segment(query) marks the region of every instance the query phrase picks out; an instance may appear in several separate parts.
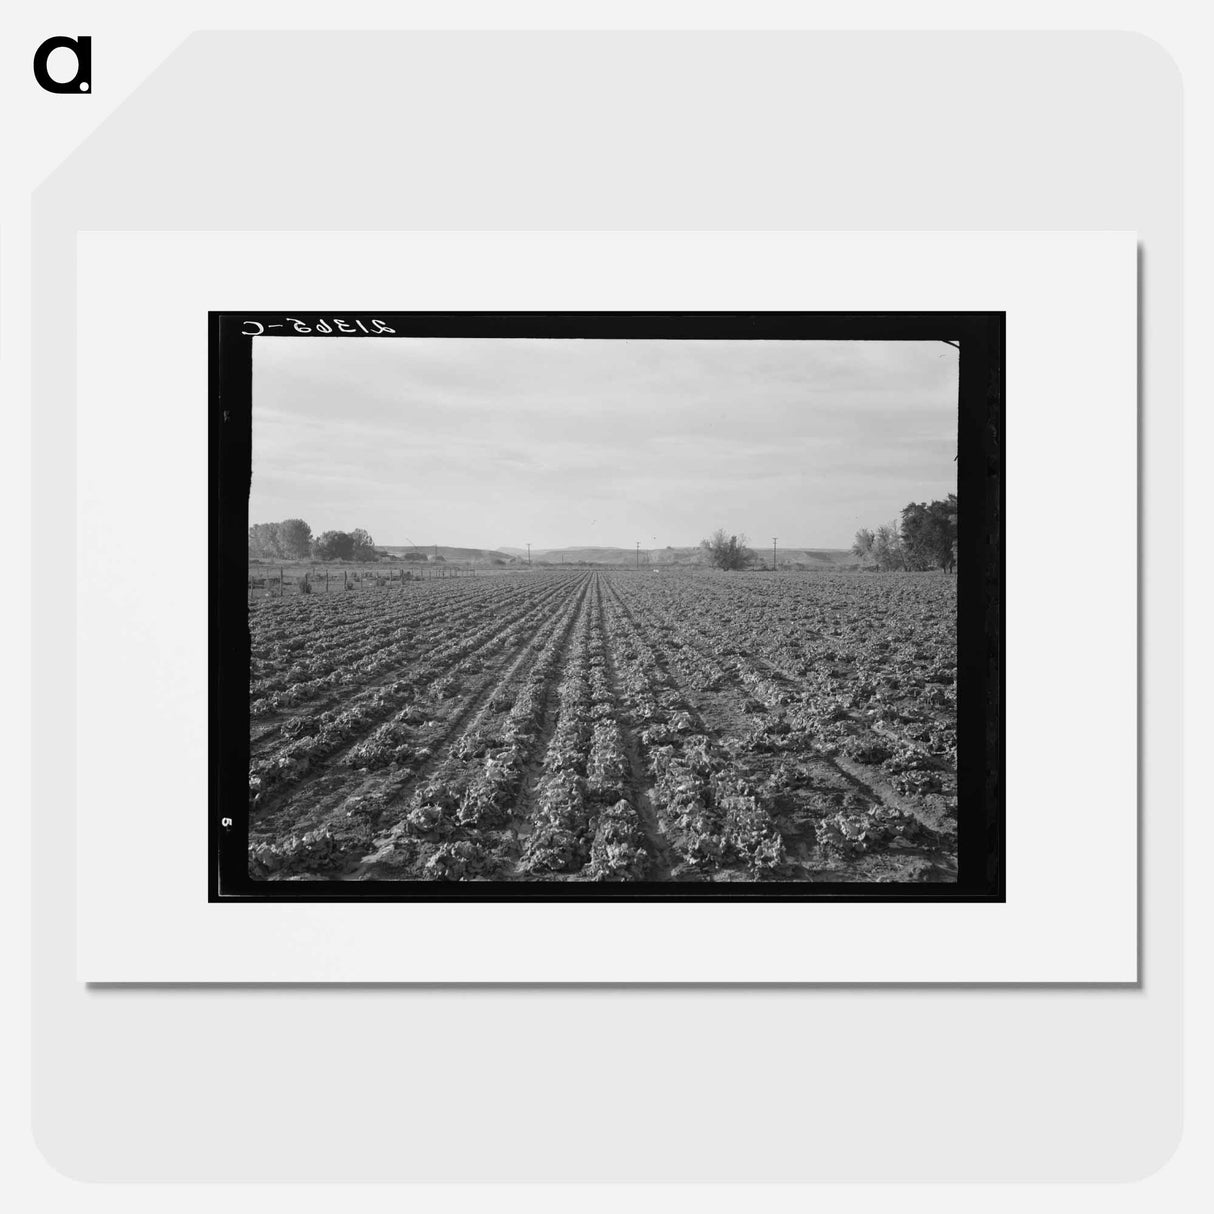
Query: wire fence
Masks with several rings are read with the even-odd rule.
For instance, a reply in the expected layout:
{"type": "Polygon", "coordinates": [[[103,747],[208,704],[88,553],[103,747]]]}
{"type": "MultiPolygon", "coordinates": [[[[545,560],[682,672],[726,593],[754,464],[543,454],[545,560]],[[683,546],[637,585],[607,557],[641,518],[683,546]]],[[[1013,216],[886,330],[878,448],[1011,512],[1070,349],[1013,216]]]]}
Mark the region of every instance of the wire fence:
{"type": "Polygon", "coordinates": [[[261,597],[283,597],[306,594],[327,594],[402,589],[408,584],[428,580],[479,576],[480,572],[475,566],[447,562],[410,568],[388,568],[384,569],[336,567],[321,565],[250,569],[248,573],[248,594],[251,599],[261,597]]]}

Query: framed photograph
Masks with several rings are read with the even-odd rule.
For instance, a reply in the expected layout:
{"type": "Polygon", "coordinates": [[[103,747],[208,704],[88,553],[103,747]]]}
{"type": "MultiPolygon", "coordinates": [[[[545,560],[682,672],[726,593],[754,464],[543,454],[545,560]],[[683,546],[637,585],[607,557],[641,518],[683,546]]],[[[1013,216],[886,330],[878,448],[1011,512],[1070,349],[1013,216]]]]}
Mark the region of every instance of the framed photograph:
{"type": "Polygon", "coordinates": [[[1000,312],[401,312],[340,310],[210,313],[211,560],[210,897],[212,901],[1004,900],[1004,314],[1000,312]]]}
{"type": "Polygon", "coordinates": [[[1131,982],[1137,972],[1136,626],[1136,249],[1134,233],[204,232],[81,232],[78,261],[78,974],[87,981],[394,982],[1131,982]],[[1085,563],[1099,562],[1104,596],[1096,613],[1060,519],[1089,520],[1098,502],[1100,526],[1083,525],[1085,563]]]}

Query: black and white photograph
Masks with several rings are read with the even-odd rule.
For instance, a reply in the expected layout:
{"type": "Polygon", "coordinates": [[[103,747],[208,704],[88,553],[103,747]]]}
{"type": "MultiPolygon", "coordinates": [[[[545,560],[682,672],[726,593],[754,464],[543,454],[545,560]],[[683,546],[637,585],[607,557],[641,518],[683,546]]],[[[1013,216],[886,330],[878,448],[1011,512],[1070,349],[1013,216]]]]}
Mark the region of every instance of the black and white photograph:
{"type": "Polygon", "coordinates": [[[220,885],[250,896],[334,891],[346,899],[394,891],[420,896],[915,896],[997,893],[998,649],[989,621],[997,616],[998,476],[991,409],[1001,408],[1001,314],[872,314],[240,315],[213,314],[213,396],[224,417],[218,456],[221,678],[220,885]]]}

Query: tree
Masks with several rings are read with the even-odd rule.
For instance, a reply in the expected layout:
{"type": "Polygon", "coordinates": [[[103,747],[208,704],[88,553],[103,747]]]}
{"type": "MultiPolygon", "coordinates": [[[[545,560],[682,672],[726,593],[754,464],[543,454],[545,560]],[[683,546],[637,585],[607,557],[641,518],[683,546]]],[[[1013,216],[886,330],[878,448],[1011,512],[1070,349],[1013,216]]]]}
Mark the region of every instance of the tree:
{"type": "Polygon", "coordinates": [[[873,536],[872,555],[878,569],[886,571],[903,569],[907,566],[898,527],[896,521],[879,526],[873,536]]]}
{"type": "Polygon", "coordinates": [[[926,503],[910,503],[901,511],[901,526],[900,533],[905,553],[908,568],[917,570],[928,569],[933,564],[931,550],[933,525],[926,503]]]}
{"type": "Polygon", "coordinates": [[[958,538],[958,506],[956,494],[950,494],[944,501],[933,502],[930,508],[937,514],[942,532],[937,550],[942,566],[946,572],[952,572],[956,567],[958,538]]]}
{"type": "Polygon", "coordinates": [[[281,558],[282,552],[280,544],[278,523],[260,523],[249,526],[249,555],[258,557],[276,559],[281,558]]]}
{"type": "Polygon", "coordinates": [[[305,559],[310,555],[312,535],[310,526],[303,519],[294,518],[284,520],[278,524],[278,541],[282,556],[287,559],[305,559]]]}
{"type": "Polygon", "coordinates": [[[312,551],[314,556],[322,560],[353,560],[354,546],[353,538],[349,533],[331,530],[323,533],[314,540],[312,551]]]}
{"type": "Polygon", "coordinates": [[[744,534],[727,536],[723,529],[718,528],[710,538],[701,541],[701,548],[706,551],[709,561],[713,566],[725,570],[739,570],[747,568],[754,561],[754,553],[746,547],[747,538],[744,534]]]}
{"type": "Polygon", "coordinates": [[[950,494],[947,499],[924,503],[911,503],[902,510],[901,537],[908,568],[923,570],[939,567],[951,572],[955,564],[957,535],[957,500],[955,494],[950,494]]]}
{"type": "Polygon", "coordinates": [[[249,528],[249,550],[250,556],[282,560],[305,559],[310,555],[312,535],[310,526],[303,519],[293,518],[278,522],[253,524],[249,528]]]}
{"type": "Polygon", "coordinates": [[[379,555],[375,549],[373,540],[369,533],[361,528],[356,528],[350,533],[353,549],[353,559],[367,561],[377,561],[379,555]]]}
{"type": "Polygon", "coordinates": [[[941,568],[950,573],[956,565],[958,507],[956,494],[949,494],[947,498],[929,503],[910,503],[902,510],[900,523],[896,520],[883,525],[876,530],[862,529],[857,532],[851,551],[865,564],[870,564],[880,570],[924,570],[941,568]]]}

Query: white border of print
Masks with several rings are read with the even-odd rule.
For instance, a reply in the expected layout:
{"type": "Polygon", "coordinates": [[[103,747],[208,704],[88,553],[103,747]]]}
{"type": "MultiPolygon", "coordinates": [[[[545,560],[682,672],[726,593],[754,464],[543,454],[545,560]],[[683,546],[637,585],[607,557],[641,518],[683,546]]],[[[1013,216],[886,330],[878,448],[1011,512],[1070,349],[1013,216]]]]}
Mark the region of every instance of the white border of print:
{"type": "Polygon", "coordinates": [[[1136,244],[1132,233],[198,233],[82,232],[78,239],[77,487],[78,977],[88,981],[865,982],[1132,982],[1137,979],[1136,244]],[[1007,536],[1008,898],[1005,904],[218,904],[207,903],[207,603],[201,558],[207,542],[207,310],[321,310],[354,305],[363,310],[1003,310],[1008,313],[1007,536]],[[1100,611],[1083,594],[1071,594],[1073,548],[1059,541],[1059,519],[1098,518],[1100,526],[1084,528],[1084,565],[1101,571],[1100,611]],[[148,553],[183,554],[188,570],[164,580],[114,574],[147,566],[148,553]]]}

